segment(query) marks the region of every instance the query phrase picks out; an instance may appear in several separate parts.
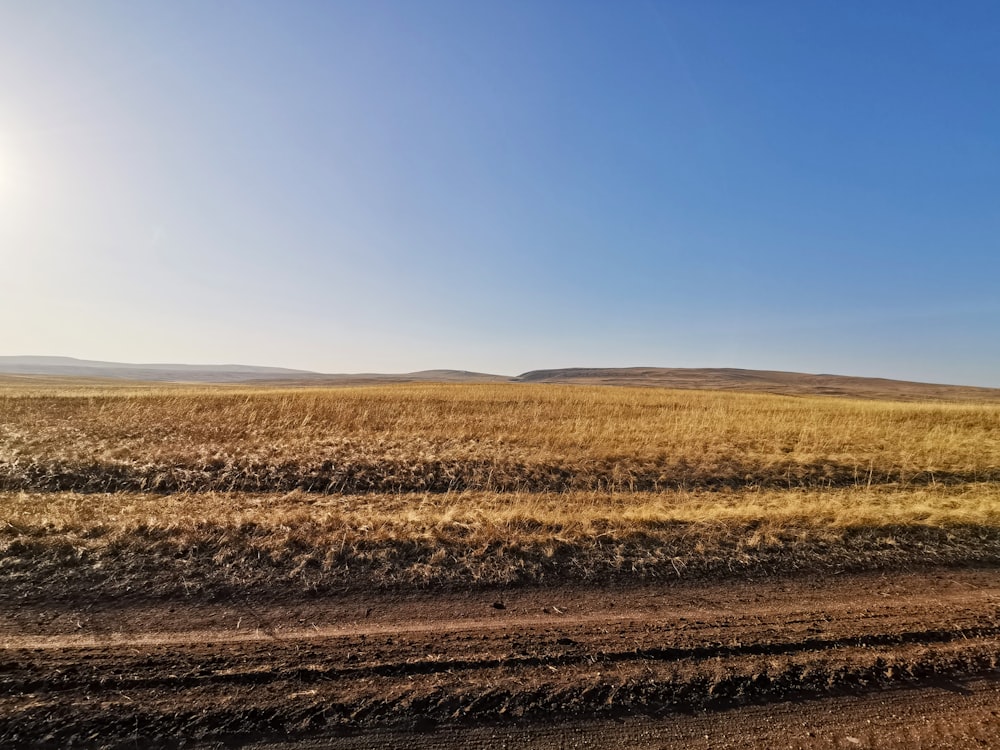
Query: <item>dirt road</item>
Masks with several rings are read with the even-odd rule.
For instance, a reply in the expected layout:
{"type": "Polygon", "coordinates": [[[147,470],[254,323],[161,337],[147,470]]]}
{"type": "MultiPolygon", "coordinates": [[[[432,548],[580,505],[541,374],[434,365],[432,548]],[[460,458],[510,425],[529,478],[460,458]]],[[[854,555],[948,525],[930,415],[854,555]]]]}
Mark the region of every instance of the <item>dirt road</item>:
{"type": "Polygon", "coordinates": [[[7,605],[0,615],[0,746],[220,746],[295,740],[299,747],[458,747],[739,746],[776,743],[795,747],[1000,746],[1000,694],[993,680],[1000,662],[1000,570],[980,569],[694,584],[668,583],[615,589],[563,588],[368,596],[353,594],[308,601],[264,602],[248,597],[223,602],[85,601],[7,605]]]}

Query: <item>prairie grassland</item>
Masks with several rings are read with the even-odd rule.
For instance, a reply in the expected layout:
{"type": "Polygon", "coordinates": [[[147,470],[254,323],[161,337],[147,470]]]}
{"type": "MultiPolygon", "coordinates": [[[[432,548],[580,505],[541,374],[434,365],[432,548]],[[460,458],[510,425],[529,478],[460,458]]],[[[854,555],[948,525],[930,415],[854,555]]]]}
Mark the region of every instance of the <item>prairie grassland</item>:
{"type": "Polygon", "coordinates": [[[99,390],[0,390],[0,571],[5,597],[61,596],[83,591],[148,594],[323,591],[371,587],[505,585],[569,580],[598,581],[973,563],[1000,563],[1000,406],[947,403],[920,404],[693,391],[502,384],[466,386],[426,385],[331,389],[164,388],[99,390]]]}
{"type": "Polygon", "coordinates": [[[711,392],[513,384],[488,385],[430,385],[332,389],[275,390],[171,388],[98,392],[0,390],[0,490],[287,492],[294,489],[332,493],[482,490],[487,491],[623,491],[728,487],[854,486],[859,484],[994,481],[1000,479],[1000,406],[946,403],[902,403],[711,392]]]}

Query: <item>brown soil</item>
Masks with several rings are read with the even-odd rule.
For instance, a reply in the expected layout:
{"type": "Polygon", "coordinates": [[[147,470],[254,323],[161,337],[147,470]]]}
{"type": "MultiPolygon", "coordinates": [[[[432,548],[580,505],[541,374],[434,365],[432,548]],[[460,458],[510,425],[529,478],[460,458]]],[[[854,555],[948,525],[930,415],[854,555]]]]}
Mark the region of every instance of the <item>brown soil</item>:
{"type": "Polygon", "coordinates": [[[252,750],[353,750],[406,747],[415,750],[481,750],[485,748],[533,748],[537,750],[563,750],[569,748],[623,748],[646,750],[743,750],[747,748],[878,748],[882,750],[938,750],[997,747],[1000,730],[1000,681],[980,679],[960,682],[940,681],[931,687],[898,689],[854,696],[841,696],[809,701],[788,701],[721,712],[707,711],[656,718],[646,716],[607,720],[571,720],[542,725],[443,728],[431,733],[377,732],[335,739],[324,738],[253,743],[252,750]]]}
{"type": "Polygon", "coordinates": [[[81,600],[6,607],[0,614],[0,746],[172,747],[297,741],[301,747],[363,747],[405,744],[416,747],[575,746],[734,746],[769,744],[777,737],[794,746],[976,746],[961,743],[995,742],[1000,702],[994,680],[1000,660],[1000,571],[986,568],[963,570],[619,587],[565,587],[419,594],[353,593],[312,600],[264,601],[249,594],[223,602],[184,600],[81,600]]]}

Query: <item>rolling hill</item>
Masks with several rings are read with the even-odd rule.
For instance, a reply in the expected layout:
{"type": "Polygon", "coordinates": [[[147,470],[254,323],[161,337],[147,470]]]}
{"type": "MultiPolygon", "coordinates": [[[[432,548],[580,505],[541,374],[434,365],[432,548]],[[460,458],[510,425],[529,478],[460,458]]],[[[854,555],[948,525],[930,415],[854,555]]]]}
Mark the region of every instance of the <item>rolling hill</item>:
{"type": "Polygon", "coordinates": [[[812,395],[901,400],[956,400],[1000,403],[1000,389],[905,381],[879,378],[726,368],[674,368],[652,367],[604,368],[574,368],[535,370],[514,377],[461,370],[438,369],[396,374],[373,373],[331,374],[284,368],[239,365],[135,364],[74,359],[68,357],[0,356],[0,374],[7,383],[55,384],[64,385],[83,380],[109,382],[252,384],[279,386],[336,386],[388,384],[418,382],[467,383],[545,383],[569,385],[594,385],[761,392],[788,395],[812,395]]]}

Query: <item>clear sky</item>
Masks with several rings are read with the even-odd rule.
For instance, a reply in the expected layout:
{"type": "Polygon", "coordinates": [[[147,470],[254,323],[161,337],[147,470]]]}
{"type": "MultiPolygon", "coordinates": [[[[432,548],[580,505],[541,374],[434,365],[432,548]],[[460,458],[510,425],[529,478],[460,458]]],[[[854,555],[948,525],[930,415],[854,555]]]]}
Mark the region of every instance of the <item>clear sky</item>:
{"type": "Polygon", "coordinates": [[[460,368],[504,373],[563,366],[724,366],[838,373],[1000,386],[1000,5],[994,2],[586,0],[278,2],[51,2],[0,3],[0,354],[45,354],[128,361],[262,364],[341,372],[460,368]]]}

